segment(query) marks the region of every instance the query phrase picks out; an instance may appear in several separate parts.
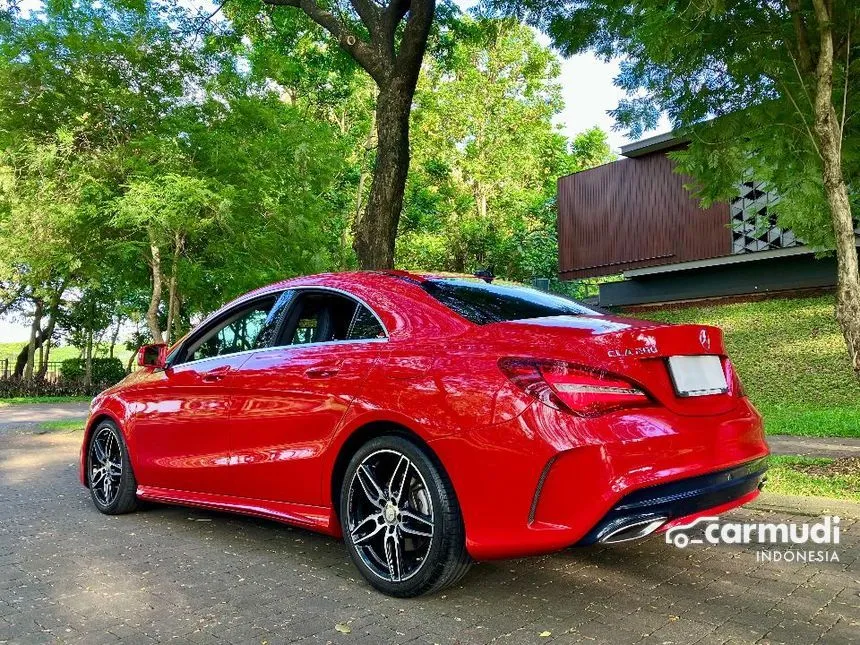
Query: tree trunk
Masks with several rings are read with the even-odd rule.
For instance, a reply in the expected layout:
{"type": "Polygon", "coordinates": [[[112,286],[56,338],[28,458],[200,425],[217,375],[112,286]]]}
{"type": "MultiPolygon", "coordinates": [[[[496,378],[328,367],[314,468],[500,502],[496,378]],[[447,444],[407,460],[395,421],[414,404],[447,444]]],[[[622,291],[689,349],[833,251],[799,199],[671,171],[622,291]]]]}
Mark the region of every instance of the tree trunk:
{"type": "Polygon", "coordinates": [[[40,332],[39,344],[45,348],[43,359],[40,364],[38,379],[44,379],[47,372],[47,365],[50,355],[51,339],[54,332],[60,301],[65,288],[61,285],[54,293],[49,304],[47,325],[44,330],[40,332]]]}
{"type": "Polygon", "coordinates": [[[12,374],[14,378],[22,378],[26,367],[29,348],[29,340],[28,343],[23,345],[23,346],[16,358],[14,369],[12,374]]]}
{"type": "Polygon", "coordinates": [[[91,325],[87,332],[85,347],[85,383],[88,387],[92,385],[92,365],[93,343],[93,331],[91,325]]]}
{"type": "Polygon", "coordinates": [[[164,342],[169,344],[173,332],[174,318],[178,315],[177,306],[178,300],[176,295],[178,264],[181,250],[183,243],[182,237],[177,233],[174,239],[174,247],[171,268],[171,272],[168,285],[168,312],[165,330],[165,337],[164,342]]]}
{"type": "Polygon", "coordinates": [[[30,380],[33,378],[35,357],[36,356],[37,342],[41,334],[41,322],[43,311],[43,302],[40,297],[35,300],[35,308],[28,347],[27,356],[27,360],[23,376],[25,380],[30,380]]]}
{"type": "Polygon", "coordinates": [[[85,383],[88,387],[92,385],[92,367],[94,331],[93,327],[94,309],[94,302],[90,302],[89,315],[87,321],[84,358],[85,358],[85,383]]]}
{"type": "Polygon", "coordinates": [[[159,308],[161,303],[162,287],[162,278],[160,249],[154,242],[150,235],[151,243],[150,249],[151,253],[150,263],[152,279],[152,289],[150,303],[146,315],[147,323],[152,337],[153,343],[163,343],[164,341],[159,320],[159,308]]]}
{"type": "Polygon", "coordinates": [[[488,211],[488,200],[485,188],[481,183],[476,181],[474,191],[476,202],[477,213],[478,217],[482,222],[486,222],[488,211]]]}
{"type": "Polygon", "coordinates": [[[836,316],[844,337],[855,375],[860,379],[860,274],[851,207],[842,168],[841,153],[843,134],[832,99],[834,50],[829,9],[824,0],[813,0],[819,29],[820,44],[816,71],[816,89],[814,107],[815,117],[813,129],[822,161],[824,187],[830,209],[836,244],[837,265],[836,316]]]}
{"type": "Polygon", "coordinates": [[[366,0],[349,0],[369,36],[369,40],[358,33],[333,10],[330,3],[317,0],[264,0],[267,4],[296,7],[331,34],[338,42],[375,81],[379,90],[376,113],[378,147],[373,180],[364,216],[355,225],[354,247],[361,267],[365,269],[393,268],[396,233],[401,212],[409,162],[409,113],[436,7],[436,0],[391,0],[377,3],[366,0]]]}
{"type": "Polygon", "coordinates": [[[393,268],[396,236],[403,200],[410,159],[409,144],[409,117],[415,85],[409,86],[406,79],[395,77],[389,84],[380,89],[377,103],[376,116],[378,145],[373,179],[364,216],[356,221],[354,246],[361,269],[380,269],[393,268]]]}
{"type": "Polygon", "coordinates": [[[50,360],[50,354],[52,347],[52,342],[50,336],[46,336],[45,342],[43,343],[44,353],[44,360],[41,365],[38,377],[39,380],[43,380],[46,378],[48,369],[48,364],[50,360]]]}
{"type": "Polygon", "coordinates": [[[114,328],[111,340],[109,351],[109,357],[114,358],[115,351],[115,347],[117,343],[123,320],[123,316],[118,316],[115,328],[114,328]]]}
{"type": "Polygon", "coordinates": [[[182,301],[177,287],[173,297],[175,301],[174,306],[174,313],[172,333],[172,342],[176,342],[181,336],[182,319],[180,315],[182,305],[182,301]]]}

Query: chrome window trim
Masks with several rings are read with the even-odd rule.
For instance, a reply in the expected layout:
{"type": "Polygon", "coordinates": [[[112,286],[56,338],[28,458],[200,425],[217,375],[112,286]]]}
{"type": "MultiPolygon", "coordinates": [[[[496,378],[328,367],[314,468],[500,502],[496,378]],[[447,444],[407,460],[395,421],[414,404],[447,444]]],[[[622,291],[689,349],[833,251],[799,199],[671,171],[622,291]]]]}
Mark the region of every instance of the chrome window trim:
{"type": "Polygon", "coordinates": [[[188,365],[195,365],[223,358],[239,356],[246,354],[256,354],[267,353],[278,350],[285,351],[302,348],[314,347],[332,345],[358,344],[365,343],[387,343],[389,338],[374,338],[372,339],[362,339],[344,340],[326,341],[309,343],[290,345],[280,345],[254,349],[200,359],[193,361],[184,362],[174,366],[170,366],[171,369],[176,369],[188,365]]]}

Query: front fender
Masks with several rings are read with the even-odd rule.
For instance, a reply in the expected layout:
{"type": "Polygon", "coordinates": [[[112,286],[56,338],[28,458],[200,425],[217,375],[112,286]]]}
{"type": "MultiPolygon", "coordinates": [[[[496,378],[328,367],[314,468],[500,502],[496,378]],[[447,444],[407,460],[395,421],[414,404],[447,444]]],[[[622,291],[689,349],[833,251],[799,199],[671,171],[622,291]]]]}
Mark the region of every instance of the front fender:
{"type": "MultiPolygon", "coordinates": [[[[92,433],[96,426],[104,420],[110,420],[115,424],[122,434],[127,446],[131,445],[127,432],[128,422],[130,418],[130,412],[127,404],[117,397],[107,396],[94,399],[90,414],[86,422],[79,457],[79,477],[82,484],[88,488],[87,465],[87,450],[92,433]]],[[[129,456],[134,469],[133,451],[129,448],[129,456]]]]}

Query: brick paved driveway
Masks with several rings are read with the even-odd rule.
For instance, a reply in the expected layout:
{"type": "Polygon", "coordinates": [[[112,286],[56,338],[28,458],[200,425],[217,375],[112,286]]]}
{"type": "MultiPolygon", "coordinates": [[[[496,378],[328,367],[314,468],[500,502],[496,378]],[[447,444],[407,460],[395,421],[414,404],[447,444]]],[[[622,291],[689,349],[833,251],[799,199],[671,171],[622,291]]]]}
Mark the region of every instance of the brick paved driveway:
{"type": "MultiPolygon", "coordinates": [[[[414,643],[531,642],[663,643],[844,642],[860,638],[859,523],[845,520],[840,564],[757,564],[753,551],[730,547],[675,549],[656,539],[635,546],[573,550],[546,557],[479,564],[458,587],[438,596],[406,601],[382,597],[360,580],[338,541],[270,522],[181,508],[153,507],[132,515],[111,518],[98,514],[77,479],[76,459],[81,433],[32,434],[32,428],[0,429],[0,642],[159,642],[174,638],[181,642],[251,642],[414,643]]],[[[801,518],[744,509],[733,514],[736,519],[780,520],[801,518]]]]}

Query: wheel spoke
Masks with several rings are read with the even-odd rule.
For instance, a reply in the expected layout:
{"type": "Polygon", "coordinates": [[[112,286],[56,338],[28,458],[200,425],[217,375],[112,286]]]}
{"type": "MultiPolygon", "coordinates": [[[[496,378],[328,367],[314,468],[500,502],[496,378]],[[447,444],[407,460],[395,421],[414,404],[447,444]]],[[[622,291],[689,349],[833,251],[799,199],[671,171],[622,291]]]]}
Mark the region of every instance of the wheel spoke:
{"type": "Polygon", "coordinates": [[[102,464],[106,461],[107,457],[105,449],[101,442],[101,438],[99,437],[93,442],[94,454],[95,460],[102,464]]]}
{"type": "Polygon", "coordinates": [[[105,448],[105,452],[108,460],[112,460],[114,450],[117,446],[116,445],[116,440],[113,434],[109,433],[105,448]]]}
{"type": "Polygon", "coordinates": [[[374,506],[381,509],[384,503],[384,495],[382,490],[370,471],[363,463],[357,468],[356,475],[367,498],[374,506]]]}
{"type": "Polygon", "coordinates": [[[366,518],[354,527],[351,531],[351,535],[354,545],[359,545],[369,540],[375,536],[383,529],[385,525],[382,517],[382,513],[377,513],[366,518]]]}
{"type": "Polygon", "coordinates": [[[384,541],[385,553],[391,580],[395,582],[400,581],[401,575],[401,548],[396,529],[392,527],[386,532],[384,541]]]}
{"type": "Polygon", "coordinates": [[[421,516],[410,511],[404,510],[400,510],[401,520],[401,528],[404,532],[415,535],[427,537],[432,537],[434,528],[432,520],[421,516]]]}
{"type": "Polygon", "coordinates": [[[103,426],[92,440],[90,451],[90,487],[95,500],[99,506],[108,506],[114,502],[121,490],[123,465],[122,445],[116,433],[109,428],[103,426]]]}
{"type": "Polygon", "coordinates": [[[93,469],[90,479],[90,484],[95,487],[100,485],[105,475],[105,472],[103,468],[99,468],[97,469],[93,469]]]}
{"type": "Polygon", "coordinates": [[[399,503],[402,496],[405,485],[407,481],[409,470],[411,466],[411,461],[404,455],[401,456],[392,474],[389,484],[389,494],[395,503],[399,503]]]}

